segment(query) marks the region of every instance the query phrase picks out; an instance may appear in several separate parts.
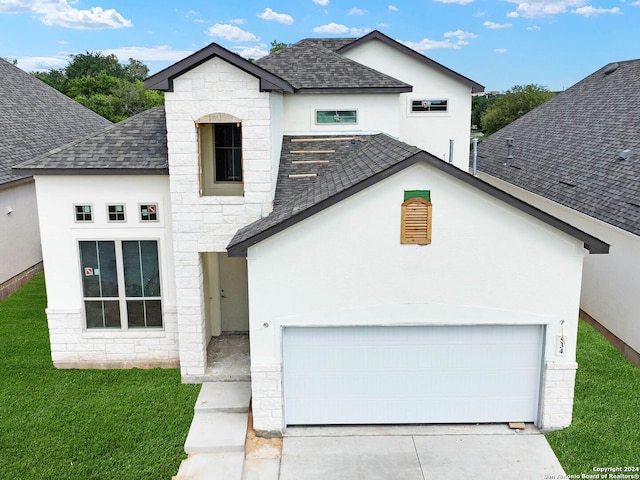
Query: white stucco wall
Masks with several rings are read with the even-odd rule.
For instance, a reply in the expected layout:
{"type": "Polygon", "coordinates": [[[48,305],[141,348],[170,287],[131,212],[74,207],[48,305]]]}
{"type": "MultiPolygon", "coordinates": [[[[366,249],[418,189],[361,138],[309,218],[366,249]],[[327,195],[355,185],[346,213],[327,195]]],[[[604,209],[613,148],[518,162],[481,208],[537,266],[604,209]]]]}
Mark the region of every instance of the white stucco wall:
{"type": "Polygon", "coordinates": [[[273,398],[280,398],[281,350],[281,328],[292,325],[491,324],[546,324],[545,378],[540,425],[548,429],[570,424],[575,364],[575,347],[582,262],[585,252],[580,242],[430,167],[416,165],[250,248],[248,254],[251,323],[250,327],[254,420],[257,429],[279,431],[282,427],[281,406],[273,398]],[[433,205],[432,244],[427,246],[400,245],[400,216],[404,190],[430,189],[433,205]],[[556,338],[563,330],[567,340],[566,356],[555,356],[556,338]]]}
{"type": "Polygon", "coordinates": [[[397,111],[399,94],[285,94],[284,99],[284,108],[286,113],[284,123],[284,133],[291,135],[303,135],[307,134],[322,135],[341,135],[355,133],[375,133],[384,132],[397,138],[401,130],[397,111]],[[357,123],[333,124],[316,124],[316,110],[357,110],[357,123]]]}
{"type": "Polygon", "coordinates": [[[431,68],[376,39],[372,39],[345,53],[345,56],[409,84],[413,86],[413,92],[400,94],[396,108],[400,129],[399,138],[407,143],[418,146],[439,158],[449,161],[449,139],[454,139],[454,164],[460,168],[467,170],[470,146],[471,88],[438,71],[431,68]],[[412,99],[448,100],[448,111],[444,113],[439,112],[417,113],[410,113],[410,103],[412,99]]]}
{"type": "Polygon", "coordinates": [[[36,199],[35,184],[31,179],[27,181],[0,187],[0,284],[4,283],[20,273],[42,261],[36,199]]]}
{"type": "Polygon", "coordinates": [[[640,298],[637,294],[637,286],[640,282],[640,237],[534,194],[487,175],[479,174],[480,177],[519,198],[610,244],[610,252],[605,255],[590,255],[585,258],[582,283],[581,308],[637,352],[640,352],[640,331],[638,320],[640,309],[640,298]]]}
{"type": "Polygon", "coordinates": [[[180,363],[183,376],[204,374],[206,366],[206,349],[209,329],[206,325],[203,292],[203,270],[201,252],[223,252],[237,230],[271,211],[276,177],[273,161],[278,162],[282,131],[281,120],[278,116],[282,109],[280,95],[260,91],[258,79],[216,57],[190,70],[174,80],[174,91],[165,93],[165,105],[167,122],[171,196],[174,239],[178,318],[180,335],[180,363]],[[216,113],[229,114],[241,120],[242,126],[244,196],[199,196],[198,140],[195,122],[201,117],[216,113]]]}
{"type": "Polygon", "coordinates": [[[178,366],[178,343],[176,313],[175,282],[173,272],[173,253],[169,180],[167,176],[36,176],[36,182],[47,292],[47,312],[53,363],[60,368],[86,368],[178,366]],[[163,329],[112,330],[86,329],[83,311],[83,300],[78,242],[84,240],[154,240],[158,241],[163,317],[163,329]],[[140,203],[154,203],[158,204],[159,222],[140,223],[138,210],[140,203]],[[94,221],[90,223],[75,223],[74,204],[92,204],[94,213],[94,221]],[[127,222],[123,223],[108,223],[107,218],[107,203],[125,205],[127,222]]]}

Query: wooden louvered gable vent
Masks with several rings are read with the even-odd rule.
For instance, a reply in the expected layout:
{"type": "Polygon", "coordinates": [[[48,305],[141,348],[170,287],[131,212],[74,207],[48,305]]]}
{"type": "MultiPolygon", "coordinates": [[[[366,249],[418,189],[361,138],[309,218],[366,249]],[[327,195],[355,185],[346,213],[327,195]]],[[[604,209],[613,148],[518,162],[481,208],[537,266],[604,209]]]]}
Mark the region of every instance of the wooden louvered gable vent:
{"type": "Polygon", "coordinates": [[[431,243],[431,229],[432,205],[430,201],[425,198],[419,197],[412,197],[404,201],[402,205],[401,224],[401,244],[408,244],[427,245],[431,243]]]}

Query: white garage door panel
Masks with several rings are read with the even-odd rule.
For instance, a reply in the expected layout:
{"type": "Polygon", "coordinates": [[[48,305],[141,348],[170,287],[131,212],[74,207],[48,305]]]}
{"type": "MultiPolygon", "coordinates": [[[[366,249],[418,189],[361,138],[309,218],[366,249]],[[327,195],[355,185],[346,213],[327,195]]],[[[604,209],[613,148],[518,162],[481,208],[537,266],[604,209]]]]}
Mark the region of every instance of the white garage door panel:
{"type": "Polygon", "coordinates": [[[531,421],[536,419],[540,381],[542,326],[491,326],[413,327],[340,327],[284,328],[284,386],[285,420],[288,425],[303,424],[420,423],[453,423],[531,421]]]}

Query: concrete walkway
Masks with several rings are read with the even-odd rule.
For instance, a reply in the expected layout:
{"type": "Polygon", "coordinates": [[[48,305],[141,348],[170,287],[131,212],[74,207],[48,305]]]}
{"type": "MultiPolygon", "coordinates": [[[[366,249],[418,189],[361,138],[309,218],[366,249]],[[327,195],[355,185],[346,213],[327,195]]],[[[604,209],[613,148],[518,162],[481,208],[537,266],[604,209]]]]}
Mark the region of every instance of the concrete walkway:
{"type": "Polygon", "coordinates": [[[454,480],[510,478],[532,479],[561,478],[564,472],[544,436],[531,427],[518,433],[503,425],[475,426],[393,427],[370,427],[338,429],[334,428],[326,429],[323,437],[322,429],[304,429],[292,432],[284,440],[279,480],[323,480],[327,479],[338,480],[366,479],[371,480],[417,480],[440,479],[454,480]]]}

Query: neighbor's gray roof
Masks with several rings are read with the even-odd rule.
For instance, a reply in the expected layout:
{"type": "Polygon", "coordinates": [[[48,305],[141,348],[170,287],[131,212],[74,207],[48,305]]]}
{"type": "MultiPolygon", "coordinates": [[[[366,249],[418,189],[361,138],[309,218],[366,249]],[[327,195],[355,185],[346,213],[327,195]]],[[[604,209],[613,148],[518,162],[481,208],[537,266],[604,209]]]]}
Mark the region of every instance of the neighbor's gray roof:
{"type": "Polygon", "coordinates": [[[410,85],[350,59],[326,47],[325,45],[336,46],[341,42],[329,42],[322,40],[307,39],[298,42],[284,49],[257,60],[256,64],[282,78],[294,87],[297,92],[313,93],[318,92],[340,92],[347,91],[384,92],[396,93],[413,91],[410,85]]]}
{"type": "Polygon", "coordinates": [[[640,236],[640,60],[632,60],[606,66],[494,134],[479,144],[478,170],[632,233],[640,236]],[[507,151],[506,138],[514,138],[513,161],[505,167],[507,151]],[[632,154],[627,160],[618,157],[623,150],[630,150],[632,154]]]}
{"type": "Polygon", "coordinates": [[[5,60],[0,59],[0,185],[10,183],[29,176],[29,173],[20,173],[10,170],[12,166],[43,154],[55,148],[87,135],[112,123],[88,109],[5,60]]]}
{"type": "Polygon", "coordinates": [[[103,173],[108,174],[168,174],[167,132],[164,107],[156,107],[101,130],[90,136],[64,146],[49,153],[23,163],[18,166],[19,171],[32,174],[82,174],[87,175],[103,173]]]}
{"type": "Polygon", "coordinates": [[[591,253],[606,253],[609,249],[607,244],[512,196],[416,147],[408,145],[385,134],[372,135],[340,136],[329,140],[325,137],[284,137],[273,211],[267,216],[239,230],[226,248],[230,256],[245,256],[248,248],[273,235],[418,162],[424,162],[580,240],[591,253]],[[299,161],[328,161],[328,164],[293,164],[299,161]],[[292,178],[291,175],[300,175],[317,174],[315,178],[292,178]],[[298,154],[293,152],[326,150],[329,153],[314,153],[298,154]],[[318,138],[324,138],[321,142],[313,141],[318,138]]]}

